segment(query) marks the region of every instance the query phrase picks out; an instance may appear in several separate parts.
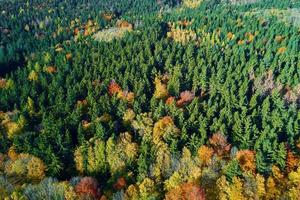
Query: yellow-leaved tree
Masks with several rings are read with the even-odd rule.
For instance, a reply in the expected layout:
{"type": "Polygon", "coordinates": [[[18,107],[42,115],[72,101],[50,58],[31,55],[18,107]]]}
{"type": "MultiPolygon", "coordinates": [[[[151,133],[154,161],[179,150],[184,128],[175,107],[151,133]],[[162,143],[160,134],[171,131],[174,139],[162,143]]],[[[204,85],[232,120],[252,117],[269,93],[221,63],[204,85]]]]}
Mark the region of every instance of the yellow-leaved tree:
{"type": "Polygon", "coordinates": [[[178,128],[175,125],[173,120],[170,116],[166,116],[161,119],[157,121],[154,125],[153,132],[153,141],[156,145],[164,140],[166,142],[173,138],[174,138],[178,137],[180,132],[178,128]]]}
{"type": "Polygon", "coordinates": [[[102,141],[99,139],[92,138],[90,141],[85,143],[77,148],[74,153],[74,158],[76,166],[76,169],[82,174],[88,174],[95,175],[101,173],[105,173],[105,172],[107,168],[107,163],[105,153],[106,146],[104,141],[102,141]]]}
{"type": "Polygon", "coordinates": [[[201,4],[203,0],[183,0],[183,5],[189,8],[195,8],[199,6],[201,4]]]}
{"type": "Polygon", "coordinates": [[[32,155],[24,153],[20,153],[22,154],[18,154],[17,158],[14,160],[8,160],[5,165],[5,173],[11,176],[18,177],[33,181],[38,181],[42,180],[45,176],[46,167],[42,160],[32,155]]]}
{"type": "Polygon", "coordinates": [[[107,160],[109,165],[110,171],[113,174],[124,171],[128,165],[129,165],[137,159],[138,148],[138,144],[134,142],[133,141],[131,134],[128,132],[127,132],[120,134],[120,135],[117,141],[115,141],[112,137],[108,139],[106,146],[106,152],[107,160]]]}

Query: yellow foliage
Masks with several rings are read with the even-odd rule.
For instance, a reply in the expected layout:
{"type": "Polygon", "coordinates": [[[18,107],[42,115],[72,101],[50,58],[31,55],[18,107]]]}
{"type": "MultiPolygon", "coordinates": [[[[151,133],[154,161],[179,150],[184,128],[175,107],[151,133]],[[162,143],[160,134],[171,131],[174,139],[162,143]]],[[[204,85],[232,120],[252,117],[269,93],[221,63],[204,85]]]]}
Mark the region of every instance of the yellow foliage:
{"type": "Polygon", "coordinates": [[[275,41],[279,43],[280,43],[286,38],[283,36],[279,35],[275,37],[275,41]]]}
{"type": "Polygon", "coordinates": [[[163,83],[162,82],[159,78],[156,77],[154,82],[155,86],[154,98],[155,97],[157,99],[164,99],[168,97],[167,85],[163,83]]]}
{"type": "Polygon", "coordinates": [[[199,163],[193,158],[189,149],[185,147],[184,147],[182,152],[182,156],[180,160],[180,169],[179,171],[182,175],[184,181],[191,182],[198,182],[201,176],[201,169],[199,163]]]}
{"type": "Polygon", "coordinates": [[[107,29],[101,30],[98,32],[94,34],[93,38],[97,41],[101,41],[110,42],[115,39],[120,39],[125,36],[125,34],[132,31],[132,26],[130,27],[114,27],[107,29]]]}
{"type": "Polygon", "coordinates": [[[125,113],[124,112],[123,121],[125,125],[129,125],[134,119],[136,115],[135,114],[133,110],[131,109],[127,109],[125,113]]]}
{"type": "Polygon", "coordinates": [[[79,147],[75,150],[74,154],[74,158],[75,164],[77,171],[79,171],[82,175],[84,171],[84,164],[83,166],[84,160],[82,153],[81,154],[82,149],[83,148],[79,147]]]}
{"type": "Polygon", "coordinates": [[[138,200],[139,198],[139,193],[138,188],[134,185],[131,184],[131,186],[130,184],[126,191],[126,198],[124,199],[128,200],[126,199],[131,200],[138,200]]]}
{"type": "Polygon", "coordinates": [[[199,6],[202,2],[204,0],[184,0],[183,3],[183,5],[189,8],[195,8],[199,6]]]}
{"type": "Polygon", "coordinates": [[[35,180],[39,181],[43,179],[45,176],[46,167],[41,159],[38,158],[29,154],[26,154],[22,153],[20,154],[19,154],[16,160],[11,160],[6,164],[5,169],[5,173],[9,175],[24,177],[30,180],[35,180]]]}
{"type": "Polygon", "coordinates": [[[276,196],[277,198],[280,194],[280,192],[277,188],[277,186],[275,180],[271,177],[270,176],[267,180],[266,187],[266,194],[265,198],[268,200],[276,199],[276,196]]]}
{"type": "Polygon", "coordinates": [[[27,165],[27,172],[28,172],[27,176],[32,180],[42,180],[45,176],[46,167],[44,163],[40,159],[36,157],[32,157],[29,161],[27,165]]]}
{"type": "Polygon", "coordinates": [[[154,124],[153,133],[153,141],[156,145],[157,144],[162,141],[162,137],[165,141],[173,137],[175,137],[179,136],[179,130],[175,125],[172,118],[169,116],[165,116],[165,117],[161,119],[154,124]]]}
{"type": "Polygon", "coordinates": [[[64,199],[67,200],[75,200],[79,199],[77,197],[77,195],[75,191],[74,187],[71,186],[67,184],[63,184],[62,186],[64,189],[64,199]]]}
{"type": "Polygon", "coordinates": [[[15,146],[11,146],[8,151],[8,153],[7,153],[10,159],[12,160],[16,160],[18,158],[18,154],[15,150],[15,146]]]}
{"type": "Polygon", "coordinates": [[[110,114],[106,113],[105,113],[98,118],[96,119],[99,120],[101,122],[107,122],[111,121],[112,118],[110,114]]]}
{"type": "Polygon", "coordinates": [[[27,101],[26,108],[28,111],[30,115],[31,116],[32,116],[36,114],[35,110],[34,101],[29,97],[28,96],[27,101]]]}
{"type": "Polygon", "coordinates": [[[279,181],[283,180],[284,176],[281,171],[277,166],[273,165],[272,168],[272,173],[274,177],[275,178],[277,178],[275,179],[279,181]]]}
{"type": "Polygon", "coordinates": [[[243,193],[243,183],[241,179],[237,177],[233,177],[232,184],[229,184],[226,180],[225,176],[221,176],[221,177],[217,182],[218,187],[220,191],[220,200],[247,200],[246,196],[243,193]]]}
{"type": "Polygon", "coordinates": [[[157,145],[156,150],[156,159],[155,164],[153,168],[152,174],[155,176],[158,181],[161,181],[162,178],[166,177],[170,174],[171,166],[171,154],[169,150],[168,145],[162,142],[161,142],[157,145]]]}
{"type": "Polygon", "coordinates": [[[138,132],[140,136],[142,136],[144,140],[146,140],[145,139],[149,141],[152,140],[153,124],[153,120],[151,116],[151,113],[143,113],[138,115],[137,115],[135,120],[132,121],[132,127],[138,132]]]}
{"type": "Polygon", "coordinates": [[[141,197],[144,198],[148,196],[153,195],[155,192],[156,194],[155,189],[155,183],[152,179],[148,178],[146,178],[139,184],[138,189],[139,187],[139,192],[141,197]]]}
{"type": "Polygon", "coordinates": [[[288,182],[290,186],[288,193],[288,194],[290,198],[290,199],[295,200],[299,200],[300,194],[300,167],[298,167],[297,171],[293,171],[288,174],[288,178],[289,182],[288,182]]]}
{"type": "Polygon", "coordinates": [[[227,35],[227,39],[229,40],[233,40],[235,37],[235,35],[231,32],[230,31],[227,35]]]}
{"type": "Polygon", "coordinates": [[[36,71],[32,70],[29,74],[28,79],[31,81],[37,81],[38,79],[38,73],[36,71]]]}
{"type": "Polygon", "coordinates": [[[114,141],[113,138],[109,138],[107,142],[106,148],[107,158],[108,163],[112,174],[123,171],[126,167],[128,165],[134,161],[137,158],[138,144],[132,141],[132,136],[127,132],[121,134],[117,142],[114,141]]]}
{"type": "Polygon", "coordinates": [[[169,191],[174,188],[181,184],[183,182],[182,177],[179,172],[174,172],[172,176],[164,182],[164,189],[167,191],[169,191]]]}
{"type": "Polygon", "coordinates": [[[290,182],[294,185],[299,185],[300,183],[300,167],[298,167],[297,171],[290,172],[288,175],[288,178],[290,182]]]}
{"type": "Polygon", "coordinates": [[[74,153],[74,159],[76,168],[81,174],[86,173],[92,174],[96,174],[100,172],[103,172],[106,168],[105,147],[105,143],[99,139],[95,139],[93,138],[87,143],[77,148],[74,153]]]}
{"type": "Polygon", "coordinates": [[[24,127],[26,122],[25,123],[25,118],[22,116],[20,116],[18,120],[17,121],[17,122],[10,121],[10,119],[5,119],[7,120],[2,121],[2,124],[4,124],[5,129],[6,127],[8,138],[11,139],[16,135],[20,134],[22,131],[24,127]]]}
{"type": "Polygon", "coordinates": [[[192,30],[177,28],[176,29],[175,25],[170,23],[170,27],[171,27],[169,32],[167,32],[167,37],[172,39],[176,42],[178,42],[184,44],[188,43],[190,41],[195,41],[197,38],[196,32],[192,30]]]}
{"type": "Polygon", "coordinates": [[[265,181],[264,177],[259,174],[256,175],[257,192],[257,196],[260,198],[264,197],[266,193],[265,188],[265,181]]]}

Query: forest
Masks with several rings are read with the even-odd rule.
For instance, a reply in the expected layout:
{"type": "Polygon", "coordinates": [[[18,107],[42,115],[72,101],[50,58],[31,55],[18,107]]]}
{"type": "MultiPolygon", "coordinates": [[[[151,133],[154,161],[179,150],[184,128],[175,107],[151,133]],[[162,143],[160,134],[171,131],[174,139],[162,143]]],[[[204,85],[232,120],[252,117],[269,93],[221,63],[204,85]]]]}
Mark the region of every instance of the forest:
{"type": "Polygon", "coordinates": [[[300,200],[300,1],[294,0],[75,0],[0,0],[0,200],[184,200],[300,200]]]}

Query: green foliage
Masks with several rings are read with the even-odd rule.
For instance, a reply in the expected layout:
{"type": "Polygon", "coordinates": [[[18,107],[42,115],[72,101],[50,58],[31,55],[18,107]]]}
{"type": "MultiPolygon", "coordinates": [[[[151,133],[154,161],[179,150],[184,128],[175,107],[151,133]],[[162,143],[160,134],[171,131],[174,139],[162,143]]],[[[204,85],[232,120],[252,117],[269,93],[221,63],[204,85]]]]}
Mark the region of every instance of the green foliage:
{"type": "MultiPolygon", "coordinates": [[[[0,76],[0,137],[0,152],[6,154],[11,145],[21,155],[31,155],[42,160],[46,168],[45,174],[64,180],[82,173],[99,178],[104,195],[112,196],[109,188],[113,187],[113,181],[121,175],[128,179],[127,186],[136,192],[137,199],[160,198],[157,191],[162,194],[184,181],[195,181],[201,183],[207,194],[217,198],[214,189],[220,176],[225,175],[229,182],[242,175],[238,161],[229,156],[230,144],[240,150],[247,149],[255,153],[256,171],[263,175],[270,175],[272,166],[276,165],[282,170],[287,169],[287,152],[294,152],[296,162],[299,157],[300,122],[299,103],[299,55],[299,28],[282,22],[275,16],[264,17],[260,11],[273,8],[275,13],[279,10],[298,9],[300,5],[298,1],[269,0],[246,4],[225,3],[219,0],[196,2],[196,6],[176,6],[182,2],[175,0],[115,0],[27,1],[13,0],[0,2],[0,76]],[[201,166],[196,155],[200,145],[211,145],[209,138],[216,133],[221,133],[227,138],[226,147],[215,142],[213,156],[208,159],[213,163],[208,168],[201,166]],[[105,38],[108,30],[117,30],[119,20],[133,24],[133,29],[118,40],[105,38]],[[179,43],[186,33],[192,33],[194,39],[179,43]],[[104,41],[96,41],[93,34],[101,30],[104,41]],[[117,85],[113,94],[109,84],[113,82],[117,85]],[[181,99],[188,96],[189,101],[181,99]]],[[[58,188],[56,181],[48,179],[40,184],[29,186],[23,190],[29,199],[62,199],[64,191],[58,188]]],[[[15,160],[4,158],[0,162],[7,164],[6,175],[20,174],[26,178],[28,159],[15,160]]],[[[114,191],[114,198],[120,198],[129,195],[125,187],[123,191],[114,191]]],[[[5,195],[10,195],[13,190],[7,182],[8,189],[3,186],[5,195]]],[[[240,179],[236,185],[241,186],[240,179]]]]}

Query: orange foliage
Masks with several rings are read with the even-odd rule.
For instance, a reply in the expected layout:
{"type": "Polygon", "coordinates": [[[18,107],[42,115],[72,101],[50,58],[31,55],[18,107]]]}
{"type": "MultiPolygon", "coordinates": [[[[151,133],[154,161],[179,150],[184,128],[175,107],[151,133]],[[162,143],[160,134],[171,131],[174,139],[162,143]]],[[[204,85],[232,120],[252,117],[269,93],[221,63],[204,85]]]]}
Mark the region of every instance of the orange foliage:
{"type": "Polygon", "coordinates": [[[204,191],[199,185],[192,183],[185,183],[175,188],[168,192],[165,197],[165,200],[205,200],[205,195],[204,191]]]}
{"type": "Polygon", "coordinates": [[[192,24],[194,22],[190,21],[189,21],[185,19],[184,20],[178,21],[178,24],[184,27],[186,27],[192,24]]]}
{"type": "Polygon", "coordinates": [[[57,68],[53,66],[49,66],[46,68],[46,72],[52,74],[56,72],[57,72],[57,68]]]}
{"type": "Polygon", "coordinates": [[[249,150],[241,150],[237,152],[236,157],[239,162],[240,166],[241,166],[242,170],[246,171],[250,171],[254,173],[256,169],[255,158],[255,153],[253,151],[249,150]]]}
{"type": "Polygon", "coordinates": [[[246,42],[243,40],[239,40],[238,43],[238,45],[242,45],[246,42]]]}
{"type": "Polygon", "coordinates": [[[289,151],[288,152],[286,161],[287,171],[290,172],[294,170],[298,167],[299,163],[299,159],[295,156],[293,152],[289,151]]]}
{"type": "Polygon", "coordinates": [[[104,195],[102,195],[100,199],[101,200],[108,200],[106,196],[104,195]]]}
{"type": "Polygon", "coordinates": [[[270,200],[272,199],[276,199],[276,197],[278,197],[280,193],[281,192],[277,189],[275,180],[271,177],[269,177],[266,182],[266,199],[270,200]]]}
{"type": "Polygon", "coordinates": [[[194,99],[195,95],[193,92],[189,91],[183,91],[185,92],[181,92],[180,97],[180,98],[176,103],[176,105],[180,107],[189,103],[194,99]]]}
{"type": "Polygon", "coordinates": [[[134,99],[134,93],[132,92],[125,91],[121,92],[121,91],[119,92],[117,97],[124,100],[128,101],[129,103],[133,103],[134,99]]]}
{"type": "Polygon", "coordinates": [[[286,47],[281,47],[278,49],[278,53],[281,54],[285,53],[287,49],[286,47]]]}
{"type": "Polygon", "coordinates": [[[213,155],[213,149],[209,147],[205,146],[207,145],[202,145],[198,150],[198,154],[199,158],[204,165],[206,165],[210,164],[211,160],[211,158],[213,155]]]}
{"type": "Polygon", "coordinates": [[[213,134],[213,135],[209,140],[209,141],[213,148],[216,154],[220,156],[224,154],[224,153],[228,153],[230,150],[231,146],[232,145],[228,144],[227,139],[224,135],[218,132],[218,133],[213,134]]]}
{"type": "Polygon", "coordinates": [[[124,20],[118,20],[116,24],[118,28],[125,28],[131,30],[133,29],[133,25],[128,22],[124,20]]]}
{"type": "Polygon", "coordinates": [[[76,193],[82,196],[90,196],[96,198],[98,195],[99,197],[98,184],[98,183],[96,179],[91,177],[85,177],[80,180],[80,182],[76,185],[75,189],[76,193]]]}
{"type": "Polygon", "coordinates": [[[0,89],[2,89],[6,88],[7,83],[6,79],[2,79],[4,78],[0,79],[0,89]]]}
{"type": "Polygon", "coordinates": [[[117,94],[122,90],[118,83],[117,84],[114,80],[112,81],[111,81],[108,87],[108,91],[111,96],[117,94]]]}
{"type": "Polygon", "coordinates": [[[66,55],[66,59],[69,60],[73,59],[72,58],[72,54],[71,53],[67,53],[66,55]]]}
{"type": "Polygon", "coordinates": [[[90,34],[89,29],[85,29],[84,32],[84,36],[88,36],[90,34]]]}
{"type": "Polygon", "coordinates": [[[168,97],[166,101],[166,104],[169,105],[173,104],[175,101],[175,97],[168,97]]]}
{"type": "Polygon", "coordinates": [[[119,177],[117,181],[113,186],[113,188],[119,190],[123,189],[126,185],[126,181],[124,177],[120,177],[120,179],[119,177]]]}

